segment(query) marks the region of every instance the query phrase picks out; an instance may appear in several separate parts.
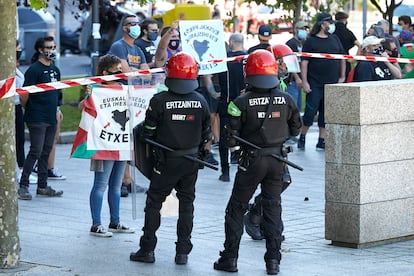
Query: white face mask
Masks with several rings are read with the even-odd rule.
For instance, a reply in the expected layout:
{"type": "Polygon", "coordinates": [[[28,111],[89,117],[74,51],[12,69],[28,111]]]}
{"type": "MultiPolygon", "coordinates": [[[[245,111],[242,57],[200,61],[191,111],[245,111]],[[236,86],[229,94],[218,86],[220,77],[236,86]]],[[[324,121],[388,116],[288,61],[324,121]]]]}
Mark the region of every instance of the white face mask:
{"type": "Polygon", "coordinates": [[[329,33],[332,34],[335,32],[336,28],[335,24],[330,24],[328,30],[329,33]]]}

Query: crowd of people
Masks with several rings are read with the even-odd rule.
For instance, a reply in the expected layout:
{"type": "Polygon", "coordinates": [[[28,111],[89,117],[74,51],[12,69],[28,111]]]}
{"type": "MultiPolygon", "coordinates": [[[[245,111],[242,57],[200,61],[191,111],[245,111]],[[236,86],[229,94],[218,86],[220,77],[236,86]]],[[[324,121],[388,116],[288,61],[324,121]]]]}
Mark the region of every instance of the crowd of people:
{"type": "MultiPolygon", "coordinates": [[[[281,194],[291,182],[285,161],[289,150],[284,146],[289,142],[297,143],[298,150],[305,150],[306,135],[316,116],[319,133],[316,150],[325,150],[324,90],[326,84],[342,83],[348,81],[371,81],[407,78],[414,76],[411,64],[401,65],[395,62],[349,61],[336,59],[296,58],[295,52],[347,54],[355,46],[360,55],[370,56],[413,58],[413,28],[410,17],[400,15],[398,23],[401,28],[397,37],[390,35],[388,21],[382,20],[371,26],[361,43],[347,26],[348,14],[339,11],[333,16],[326,12],[319,12],[313,25],[304,21],[295,22],[291,39],[282,47],[271,45],[272,29],[270,25],[261,25],[258,30],[258,45],[244,49],[244,36],[237,32],[230,35],[227,45],[227,57],[248,55],[247,60],[228,61],[228,72],[200,76],[197,62],[191,55],[182,52],[178,20],[165,28],[155,19],[140,19],[134,15],[124,16],[122,23],[123,37],[112,44],[107,54],[100,58],[96,75],[108,75],[160,67],[165,67],[167,91],[156,93],[150,101],[142,127],[135,138],[146,144],[150,140],[174,148],[174,153],[153,149],[155,163],[148,190],[132,182],[129,162],[116,160],[91,160],[91,169],[94,173],[94,180],[89,197],[92,222],[89,234],[101,237],[111,237],[113,233],[135,233],[134,229],[120,223],[120,198],[132,193],[146,193],[145,218],[138,251],[131,253],[129,260],[148,263],[155,263],[156,232],[161,222],[160,208],[174,188],[179,202],[175,263],[185,265],[193,246],[191,242],[196,181],[200,166],[193,158],[221,167],[220,182],[231,181],[230,164],[238,164],[232,193],[227,205],[224,222],[225,234],[224,249],[213,266],[216,270],[236,272],[240,242],[244,226],[252,239],[266,239],[264,259],[267,274],[273,275],[279,272],[283,226],[281,218],[281,194]],[[103,197],[107,187],[110,218],[108,230],[102,225],[101,216],[103,197]],[[193,118],[190,122],[176,122],[172,114],[184,114],[193,118]],[[172,101],[187,103],[173,108],[165,109],[167,104],[172,101]],[[219,162],[213,156],[212,147],[216,144],[219,150],[219,162]],[[260,184],[261,191],[252,204],[248,204],[260,184]],[[302,92],[306,96],[302,117],[302,92]]],[[[16,144],[17,168],[20,172],[18,194],[21,200],[32,200],[28,183],[37,183],[36,195],[59,197],[64,194],[48,185],[48,179],[65,179],[54,167],[54,150],[59,134],[59,125],[63,118],[59,108],[62,103],[62,93],[60,89],[16,97],[16,144]],[[24,155],[24,121],[30,133],[30,147],[28,155],[24,155]],[[31,176],[35,168],[38,178],[31,176]]],[[[30,67],[24,74],[17,70],[18,87],[61,80],[60,71],[54,63],[57,48],[52,36],[36,40],[34,47],[36,51],[30,67]]],[[[78,104],[81,110],[86,106],[95,86],[87,86],[85,99],[78,104]]],[[[17,60],[21,49],[17,40],[16,46],[17,60]]]]}

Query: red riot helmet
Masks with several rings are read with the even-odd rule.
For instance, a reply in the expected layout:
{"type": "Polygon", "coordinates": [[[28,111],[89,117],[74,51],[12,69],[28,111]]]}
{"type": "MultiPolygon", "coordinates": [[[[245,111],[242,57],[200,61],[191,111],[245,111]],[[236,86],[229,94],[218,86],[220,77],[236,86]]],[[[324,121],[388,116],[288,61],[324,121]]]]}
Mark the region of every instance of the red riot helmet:
{"type": "Polygon", "coordinates": [[[165,84],[169,89],[178,94],[187,94],[193,92],[198,86],[197,75],[198,77],[198,66],[196,60],[192,56],[184,52],[180,52],[173,55],[168,61],[165,68],[166,76],[165,84]]]}
{"type": "Polygon", "coordinates": [[[278,72],[279,78],[283,78],[287,77],[288,73],[296,73],[300,72],[299,62],[298,61],[297,57],[293,52],[289,46],[282,44],[277,44],[270,46],[266,49],[271,52],[272,52],[279,66],[279,68],[278,72]]]}
{"type": "Polygon", "coordinates": [[[248,57],[245,66],[245,79],[246,83],[254,87],[259,88],[268,89],[273,88],[279,85],[278,70],[278,65],[273,55],[268,51],[262,49],[258,49],[251,53],[248,57]]]}

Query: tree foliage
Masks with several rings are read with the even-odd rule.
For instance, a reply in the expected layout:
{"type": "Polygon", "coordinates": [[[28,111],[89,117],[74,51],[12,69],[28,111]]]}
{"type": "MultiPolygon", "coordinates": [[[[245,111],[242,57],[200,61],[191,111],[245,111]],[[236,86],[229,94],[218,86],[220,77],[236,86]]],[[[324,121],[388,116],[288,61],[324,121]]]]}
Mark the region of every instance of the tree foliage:
{"type": "Polygon", "coordinates": [[[390,22],[390,30],[392,27],[392,20],[394,13],[395,9],[403,3],[403,1],[396,2],[395,0],[389,0],[381,1],[381,2],[385,2],[385,7],[381,6],[380,2],[378,0],[370,0],[371,4],[381,13],[383,18],[390,22]]]}

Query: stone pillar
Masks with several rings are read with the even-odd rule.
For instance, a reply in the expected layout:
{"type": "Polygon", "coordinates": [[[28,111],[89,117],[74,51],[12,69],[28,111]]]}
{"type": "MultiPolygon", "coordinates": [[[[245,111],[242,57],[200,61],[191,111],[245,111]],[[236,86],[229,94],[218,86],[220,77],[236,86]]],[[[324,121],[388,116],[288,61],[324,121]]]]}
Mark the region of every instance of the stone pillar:
{"type": "Polygon", "coordinates": [[[327,124],[325,186],[325,238],[334,245],[358,248],[405,239],[414,238],[414,80],[396,80],[394,81],[385,81],[328,85],[325,91],[325,119],[327,124]]]}

